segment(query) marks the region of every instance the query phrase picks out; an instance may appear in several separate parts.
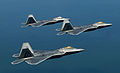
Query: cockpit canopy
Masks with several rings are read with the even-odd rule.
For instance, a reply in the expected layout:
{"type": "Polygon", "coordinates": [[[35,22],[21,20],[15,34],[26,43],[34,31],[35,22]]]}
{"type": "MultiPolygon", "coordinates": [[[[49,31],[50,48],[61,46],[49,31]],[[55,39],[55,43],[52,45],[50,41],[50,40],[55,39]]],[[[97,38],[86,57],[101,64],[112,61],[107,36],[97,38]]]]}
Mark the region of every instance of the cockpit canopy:
{"type": "Polygon", "coordinates": [[[65,49],[72,49],[74,47],[68,46],[66,47],[63,48],[65,49]]]}
{"type": "Polygon", "coordinates": [[[56,18],[60,19],[63,17],[60,16],[56,18]]]}
{"type": "Polygon", "coordinates": [[[61,19],[59,20],[64,19],[60,16],[52,19],[58,20],[61,19]]]}
{"type": "Polygon", "coordinates": [[[99,24],[104,24],[104,22],[96,22],[99,24]]]}

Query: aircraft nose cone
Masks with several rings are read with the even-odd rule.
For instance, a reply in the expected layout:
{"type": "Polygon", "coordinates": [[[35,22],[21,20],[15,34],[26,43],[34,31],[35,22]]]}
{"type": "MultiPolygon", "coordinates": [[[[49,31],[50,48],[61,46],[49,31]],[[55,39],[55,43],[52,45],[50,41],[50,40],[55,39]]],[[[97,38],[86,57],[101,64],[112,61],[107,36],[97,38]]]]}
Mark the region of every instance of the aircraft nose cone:
{"type": "Polygon", "coordinates": [[[78,49],[78,51],[84,51],[84,49],[78,49]]]}
{"type": "Polygon", "coordinates": [[[112,24],[104,24],[104,26],[112,26],[112,24]]]}
{"type": "Polygon", "coordinates": [[[113,24],[109,24],[107,25],[111,25],[113,24]]]}
{"type": "Polygon", "coordinates": [[[82,51],[84,51],[84,49],[79,49],[82,51]]]}
{"type": "Polygon", "coordinates": [[[106,23],[103,25],[113,25],[110,23],[106,23]]]}

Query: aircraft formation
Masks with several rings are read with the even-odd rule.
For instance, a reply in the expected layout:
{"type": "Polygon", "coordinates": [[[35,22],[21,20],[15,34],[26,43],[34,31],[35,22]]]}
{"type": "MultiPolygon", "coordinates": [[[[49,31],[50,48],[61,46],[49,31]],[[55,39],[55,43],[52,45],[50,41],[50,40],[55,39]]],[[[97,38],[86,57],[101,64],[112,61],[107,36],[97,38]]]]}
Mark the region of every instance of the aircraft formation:
{"type": "MultiPolygon", "coordinates": [[[[18,64],[24,61],[29,64],[32,65],[36,65],[46,60],[51,59],[59,58],[60,57],[73,54],[78,53],[84,51],[84,49],[78,49],[70,46],[54,50],[33,50],[28,42],[24,42],[26,43],[23,43],[20,53],[15,54],[11,57],[14,57],[18,59],[10,63],[13,64],[18,64]]],[[[73,26],[71,23],[69,18],[65,18],[61,17],[60,16],[49,20],[36,20],[33,15],[30,14],[27,19],[26,23],[23,24],[25,25],[21,27],[29,27],[27,26],[38,27],[43,26],[50,25],[58,23],[61,23],[62,21],[63,24],[61,28],[59,29],[57,29],[55,30],[60,32],[56,35],[70,34],[71,35],[78,35],[84,32],[92,31],[98,29],[110,26],[112,25],[111,23],[107,23],[99,22],[92,24],[81,26],[73,26]]]]}

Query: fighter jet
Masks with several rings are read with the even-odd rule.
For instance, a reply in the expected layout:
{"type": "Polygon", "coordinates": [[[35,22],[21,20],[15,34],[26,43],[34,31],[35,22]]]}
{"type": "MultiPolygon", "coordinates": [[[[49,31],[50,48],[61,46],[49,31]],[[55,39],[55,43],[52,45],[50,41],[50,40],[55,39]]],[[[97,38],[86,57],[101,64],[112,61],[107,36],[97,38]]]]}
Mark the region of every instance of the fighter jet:
{"type": "Polygon", "coordinates": [[[55,50],[50,50],[52,51],[48,50],[32,50],[32,49],[29,43],[28,42],[24,43],[23,43],[20,53],[12,55],[14,56],[12,57],[18,58],[18,59],[10,63],[13,64],[18,64],[24,61],[29,64],[32,65],[36,65],[46,60],[51,59],[58,58],[63,56],[68,55],[75,53],[81,52],[85,49],[79,49],[71,47],[70,46],[62,48],[55,50]]]}
{"type": "Polygon", "coordinates": [[[42,20],[36,21],[36,20],[32,14],[30,14],[27,19],[26,23],[22,23],[25,25],[21,27],[25,27],[30,26],[34,27],[38,27],[46,25],[49,25],[57,23],[62,22],[66,19],[70,20],[68,19],[70,18],[64,18],[59,16],[59,17],[54,18],[50,20],[42,20]]]}
{"type": "Polygon", "coordinates": [[[70,22],[70,21],[66,19],[67,20],[64,20],[63,24],[61,29],[56,29],[56,31],[61,31],[56,35],[62,35],[66,33],[73,35],[79,35],[80,33],[94,30],[106,27],[113,25],[108,23],[98,22],[93,24],[82,26],[73,26],[70,22]]]}

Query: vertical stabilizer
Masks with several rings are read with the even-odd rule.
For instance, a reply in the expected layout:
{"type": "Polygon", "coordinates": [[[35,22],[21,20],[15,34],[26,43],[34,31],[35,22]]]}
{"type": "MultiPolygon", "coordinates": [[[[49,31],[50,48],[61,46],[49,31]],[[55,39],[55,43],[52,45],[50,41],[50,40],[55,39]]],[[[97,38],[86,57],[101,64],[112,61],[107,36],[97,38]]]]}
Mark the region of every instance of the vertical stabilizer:
{"type": "Polygon", "coordinates": [[[29,24],[36,23],[36,20],[32,14],[31,13],[28,17],[27,22],[26,20],[26,25],[29,24]]]}
{"type": "Polygon", "coordinates": [[[27,42],[25,43],[23,43],[19,56],[19,58],[24,58],[33,57],[34,56],[34,52],[31,47],[29,43],[27,42]]]}
{"type": "Polygon", "coordinates": [[[73,28],[73,27],[69,20],[67,19],[65,20],[64,21],[62,27],[61,31],[62,30],[63,31],[72,30],[73,28]]]}

